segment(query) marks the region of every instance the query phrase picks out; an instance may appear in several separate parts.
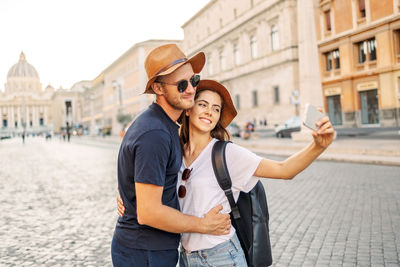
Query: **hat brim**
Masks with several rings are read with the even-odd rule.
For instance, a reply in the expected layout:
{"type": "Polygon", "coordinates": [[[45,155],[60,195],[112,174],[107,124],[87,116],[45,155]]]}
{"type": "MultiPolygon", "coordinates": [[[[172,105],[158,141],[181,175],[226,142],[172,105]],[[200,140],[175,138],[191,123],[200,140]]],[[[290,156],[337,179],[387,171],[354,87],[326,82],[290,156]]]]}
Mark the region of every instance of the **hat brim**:
{"type": "Polygon", "coordinates": [[[172,66],[163,72],[160,73],[150,78],[146,85],[145,92],[143,93],[150,94],[154,94],[154,92],[151,87],[151,84],[160,76],[167,75],[178,69],[180,67],[187,63],[190,63],[193,69],[194,73],[200,73],[203,68],[205,64],[205,54],[202,52],[200,52],[194,56],[186,61],[182,62],[179,63],[172,66]]]}
{"type": "Polygon", "coordinates": [[[201,80],[198,85],[196,91],[198,92],[209,89],[209,90],[216,91],[222,97],[223,101],[223,110],[221,116],[221,126],[225,128],[229,125],[236,116],[237,115],[237,111],[235,108],[233,103],[229,92],[223,85],[216,81],[212,80],[201,80]]]}

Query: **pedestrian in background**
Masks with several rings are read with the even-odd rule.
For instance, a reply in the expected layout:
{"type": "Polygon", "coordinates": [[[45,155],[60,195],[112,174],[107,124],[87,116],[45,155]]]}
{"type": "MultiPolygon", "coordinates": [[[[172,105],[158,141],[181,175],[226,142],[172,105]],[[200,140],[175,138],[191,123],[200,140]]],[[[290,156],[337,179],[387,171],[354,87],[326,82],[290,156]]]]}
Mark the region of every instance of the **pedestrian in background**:
{"type": "Polygon", "coordinates": [[[66,125],[67,125],[66,129],[67,141],[70,142],[70,138],[71,136],[69,123],[67,121],[66,125]]]}

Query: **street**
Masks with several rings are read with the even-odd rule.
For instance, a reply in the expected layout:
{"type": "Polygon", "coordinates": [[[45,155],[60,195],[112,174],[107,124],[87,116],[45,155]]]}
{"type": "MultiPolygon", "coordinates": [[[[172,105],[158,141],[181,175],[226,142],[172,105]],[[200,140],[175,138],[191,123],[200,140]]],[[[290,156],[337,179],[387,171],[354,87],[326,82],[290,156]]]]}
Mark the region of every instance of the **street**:
{"type": "MultiPolygon", "coordinates": [[[[0,266],[111,266],[110,244],[117,217],[115,196],[117,187],[116,168],[118,144],[111,142],[73,138],[70,144],[56,139],[49,141],[38,138],[27,138],[24,146],[19,138],[0,141],[0,209],[2,213],[0,221],[0,266]]],[[[270,232],[275,266],[400,266],[400,168],[396,167],[322,161],[317,161],[291,181],[284,181],[268,179],[263,180],[266,189],[270,215],[270,232]]]]}

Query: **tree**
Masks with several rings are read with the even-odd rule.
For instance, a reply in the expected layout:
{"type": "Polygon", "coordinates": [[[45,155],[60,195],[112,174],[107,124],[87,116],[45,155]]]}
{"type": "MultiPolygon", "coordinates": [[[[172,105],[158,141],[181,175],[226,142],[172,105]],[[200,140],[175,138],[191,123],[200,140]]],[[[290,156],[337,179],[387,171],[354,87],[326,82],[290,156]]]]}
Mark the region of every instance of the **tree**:
{"type": "Polygon", "coordinates": [[[125,114],[121,112],[119,113],[118,113],[117,117],[117,121],[121,124],[122,128],[123,131],[127,125],[131,120],[132,119],[130,114],[125,114]]]}

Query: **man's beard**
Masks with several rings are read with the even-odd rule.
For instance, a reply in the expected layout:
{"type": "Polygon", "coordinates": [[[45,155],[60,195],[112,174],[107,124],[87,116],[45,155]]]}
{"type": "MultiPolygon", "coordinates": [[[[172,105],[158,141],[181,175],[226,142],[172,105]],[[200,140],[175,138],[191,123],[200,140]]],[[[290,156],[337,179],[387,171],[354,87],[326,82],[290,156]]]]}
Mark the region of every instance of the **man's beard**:
{"type": "Polygon", "coordinates": [[[194,103],[194,99],[192,99],[192,101],[181,99],[180,96],[175,97],[177,98],[169,97],[171,96],[167,93],[169,92],[165,92],[165,95],[164,95],[167,102],[170,106],[177,110],[185,110],[190,108],[193,107],[194,103]]]}

